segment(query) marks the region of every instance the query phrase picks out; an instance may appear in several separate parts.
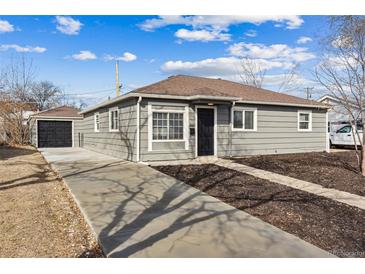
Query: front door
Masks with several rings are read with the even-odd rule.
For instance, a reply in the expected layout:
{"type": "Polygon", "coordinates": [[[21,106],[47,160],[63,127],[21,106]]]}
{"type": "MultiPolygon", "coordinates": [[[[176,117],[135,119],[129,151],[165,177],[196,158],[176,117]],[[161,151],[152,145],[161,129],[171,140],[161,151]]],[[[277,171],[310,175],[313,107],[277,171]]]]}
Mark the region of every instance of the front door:
{"type": "Polygon", "coordinates": [[[198,108],[197,111],[197,123],[198,121],[197,134],[198,156],[201,156],[214,155],[214,109],[208,108],[198,108]]]}

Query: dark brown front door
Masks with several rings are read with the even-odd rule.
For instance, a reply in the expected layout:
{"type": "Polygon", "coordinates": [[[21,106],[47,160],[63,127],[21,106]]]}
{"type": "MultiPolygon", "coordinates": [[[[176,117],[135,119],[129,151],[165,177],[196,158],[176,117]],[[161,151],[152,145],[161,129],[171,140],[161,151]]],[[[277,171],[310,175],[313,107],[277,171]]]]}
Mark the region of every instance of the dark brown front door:
{"type": "Polygon", "coordinates": [[[214,109],[206,108],[199,108],[197,109],[198,115],[197,121],[198,123],[198,130],[197,135],[198,143],[197,141],[198,149],[198,156],[201,156],[214,155],[214,109]]]}

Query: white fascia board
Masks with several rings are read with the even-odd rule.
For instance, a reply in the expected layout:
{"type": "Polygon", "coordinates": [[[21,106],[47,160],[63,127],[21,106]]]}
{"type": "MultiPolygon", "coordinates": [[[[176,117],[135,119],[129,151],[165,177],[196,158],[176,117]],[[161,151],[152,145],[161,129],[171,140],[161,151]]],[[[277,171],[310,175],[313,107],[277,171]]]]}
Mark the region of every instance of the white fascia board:
{"type": "Polygon", "coordinates": [[[328,109],[331,107],[324,105],[314,105],[300,104],[286,103],[274,102],[256,101],[237,101],[236,103],[248,104],[263,105],[271,105],[286,106],[290,106],[308,108],[317,108],[324,109],[328,109]]]}
{"type": "Polygon", "coordinates": [[[84,114],[90,112],[99,108],[105,107],[109,105],[117,103],[131,98],[136,98],[143,97],[141,98],[162,99],[168,99],[185,100],[189,101],[194,100],[204,99],[209,100],[230,101],[236,101],[240,99],[241,98],[236,97],[214,96],[195,95],[191,96],[166,95],[164,94],[153,94],[133,93],[130,93],[123,95],[107,101],[101,103],[92,107],[86,109],[78,113],[80,114],[84,114]]]}

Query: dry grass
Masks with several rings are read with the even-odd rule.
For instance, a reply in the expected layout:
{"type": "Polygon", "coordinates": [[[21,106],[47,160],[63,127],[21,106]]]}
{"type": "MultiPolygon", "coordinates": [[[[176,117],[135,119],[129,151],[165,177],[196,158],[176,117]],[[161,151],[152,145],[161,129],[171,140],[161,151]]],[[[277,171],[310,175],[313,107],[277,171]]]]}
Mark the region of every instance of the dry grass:
{"type": "Polygon", "coordinates": [[[0,147],[0,245],[0,257],[102,257],[100,249],[92,232],[83,218],[79,209],[64,183],[49,166],[39,152],[31,147],[20,147],[16,148],[0,147]]]}

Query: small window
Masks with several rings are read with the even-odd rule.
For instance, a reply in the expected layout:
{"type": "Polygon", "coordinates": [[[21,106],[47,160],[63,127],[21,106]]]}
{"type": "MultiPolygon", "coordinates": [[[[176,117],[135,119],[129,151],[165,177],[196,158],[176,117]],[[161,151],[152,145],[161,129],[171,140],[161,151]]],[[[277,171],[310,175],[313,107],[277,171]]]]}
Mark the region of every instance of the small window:
{"type": "Polygon", "coordinates": [[[299,111],[298,114],[298,130],[301,131],[311,131],[312,129],[311,112],[305,111],[307,112],[301,111],[299,111]]]}
{"type": "Polygon", "coordinates": [[[234,111],[234,128],[238,129],[242,129],[243,127],[243,111],[234,111]]]}
{"type": "Polygon", "coordinates": [[[253,130],[254,128],[254,111],[247,111],[246,109],[245,114],[245,119],[244,128],[247,130],[253,130]]]}
{"type": "Polygon", "coordinates": [[[238,130],[255,131],[256,129],[256,110],[247,109],[243,109],[241,110],[234,110],[233,113],[233,129],[238,130]]]}
{"type": "Polygon", "coordinates": [[[100,130],[100,117],[99,113],[95,113],[94,116],[94,128],[95,132],[99,132],[100,130]]]}
{"type": "Polygon", "coordinates": [[[152,140],[184,140],[184,122],[183,113],[163,112],[153,112],[152,116],[153,118],[152,124],[153,130],[152,140]]]}
{"type": "Polygon", "coordinates": [[[118,110],[117,108],[115,109],[109,110],[109,130],[112,131],[118,131],[119,129],[119,119],[118,110]]]}

